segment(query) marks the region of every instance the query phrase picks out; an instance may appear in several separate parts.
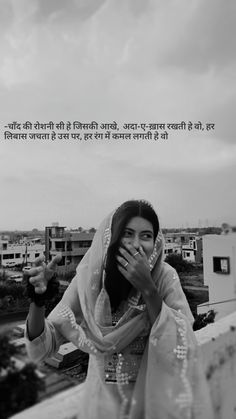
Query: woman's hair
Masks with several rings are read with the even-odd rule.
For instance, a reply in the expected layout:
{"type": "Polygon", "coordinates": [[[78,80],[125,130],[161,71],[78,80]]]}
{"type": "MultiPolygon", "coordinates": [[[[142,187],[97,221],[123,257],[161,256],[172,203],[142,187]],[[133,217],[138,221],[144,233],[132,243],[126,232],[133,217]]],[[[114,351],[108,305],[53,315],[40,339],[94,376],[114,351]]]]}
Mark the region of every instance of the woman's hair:
{"type": "Polygon", "coordinates": [[[123,234],[123,233],[128,222],[134,217],[142,217],[151,223],[153,227],[154,241],[159,231],[159,220],[152,206],[147,201],[141,200],[131,200],[123,203],[116,211],[112,219],[111,232],[111,239],[107,254],[106,264],[105,268],[106,274],[105,283],[105,287],[108,293],[113,311],[117,309],[121,301],[127,297],[132,287],[132,286],[123,276],[119,271],[117,265],[117,260],[116,258],[123,234]]]}

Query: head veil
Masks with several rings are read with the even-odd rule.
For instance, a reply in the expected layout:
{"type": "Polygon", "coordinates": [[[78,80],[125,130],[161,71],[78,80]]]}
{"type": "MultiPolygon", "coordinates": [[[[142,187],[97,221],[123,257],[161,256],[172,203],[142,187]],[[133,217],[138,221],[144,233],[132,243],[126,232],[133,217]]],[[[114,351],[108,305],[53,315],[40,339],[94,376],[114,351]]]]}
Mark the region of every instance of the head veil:
{"type": "MultiPolygon", "coordinates": [[[[141,333],[150,329],[150,324],[145,305],[141,300],[141,293],[133,288],[129,296],[127,310],[116,325],[112,327],[112,321],[110,301],[104,285],[105,277],[105,263],[108,249],[111,239],[111,229],[112,221],[115,211],[106,217],[96,232],[91,246],[77,268],[76,275],[68,288],[59,304],[49,317],[53,318],[62,334],[83,350],[93,354],[99,351],[104,353],[119,352],[141,333]],[[77,307],[75,303],[75,297],[77,302],[77,307]]],[[[155,239],[154,248],[152,254],[149,259],[149,264],[153,280],[158,287],[158,279],[163,268],[164,239],[160,229],[155,239]]],[[[151,206],[147,201],[140,201],[145,203],[151,206]]]]}
{"type": "MultiPolygon", "coordinates": [[[[149,261],[152,278],[163,300],[162,309],[157,321],[151,326],[145,305],[142,300],[140,293],[133,288],[128,298],[127,308],[118,322],[113,327],[111,313],[110,300],[104,285],[105,275],[105,266],[107,251],[111,241],[111,230],[114,212],[104,220],[96,232],[92,245],[79,265],[75,276],[60,302],[48,317],[52,322],[47,326],[54,327],[64,337],[82,350],[96,356],[91,358],[92,370],[99,358],[116,352],[122,363],[122,353],[135,338],[144,335],[149,336],[142,358],[136,382],[132,395],[131,407],[126,393],[122,385],[122,374],[117,373],[117,384],[122,399],[121,416],[129,410],[129,419],[154,418],[165,418],[169,417],[187,419],[191,417],[206,418],[213,418],[210,399],[204,373],[198,361],[198,347],[190,321],[192,316],[177,276],[175,271],[163,262],[163,254],[164,242],[160,229],[155,241],[154,249],[149,261]]],[[[103,387],[104,393],[97,391],[97,381],[94,381],[95,389],[91,406],[98,408],[102,394],[106,395],[107,387],[103,387]]],[[[90,406],[91,396],[90,388],[92,381],[87,381],[89,388],[87,394],[89,398],[85,406],[90,406]]]]}

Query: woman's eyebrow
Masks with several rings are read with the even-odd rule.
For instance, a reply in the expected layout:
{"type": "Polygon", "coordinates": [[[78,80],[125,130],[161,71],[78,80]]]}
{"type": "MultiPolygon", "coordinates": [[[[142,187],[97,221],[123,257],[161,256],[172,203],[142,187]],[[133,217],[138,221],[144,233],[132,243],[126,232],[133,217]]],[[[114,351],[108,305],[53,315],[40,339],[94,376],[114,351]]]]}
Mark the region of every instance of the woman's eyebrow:
{"type": "MultiPolygon", "coordinates": [[[[142,233],[149,233],[153,234],[153,231],[151,230],[143,230],[139,232],[142,233]]],[[[134,232],[135,230],[129,227],[126,227],[124,231],[129,231],[134,232]]]]}
{"type": "Polygon", "coordinates": [[[143,233],[149,233],[153,234],[153,231],[151,230],[144,230],[140,232],[143,233]]]}

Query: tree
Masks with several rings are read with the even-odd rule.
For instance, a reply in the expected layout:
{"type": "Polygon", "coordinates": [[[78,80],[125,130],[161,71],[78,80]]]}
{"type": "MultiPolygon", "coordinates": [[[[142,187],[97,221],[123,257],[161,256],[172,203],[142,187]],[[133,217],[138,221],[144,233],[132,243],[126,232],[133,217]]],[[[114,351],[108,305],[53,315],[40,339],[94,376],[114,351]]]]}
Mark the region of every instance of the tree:
{"type": "Polygon", "coordinates": [[[8,335],[0,335],[0,392],[1,396],[0,413],[1,419],[5,419],[14,414],[23,410],[28,407],[33,405],[37,400],[39,391],[44,389],[44,383],[38,376],[36,372],[36,367],[31,363],[26,364],[20,371],[15,365],[13,356],[17,354],[18,351],[13,344],[10,343],[8,335]]]}
{"type": "Polygon", "coordinates": [[[182,257],[182,255],[180,255],[172,253],[173,254],[168,254],[165,260],[168,264],[175,268],[178,273],[181,272],[189,272],[194,269],[194,267],[192,263],[185,261],[182,257]]]}
{"type": "Polygon", "coordinates": [[[20,283],[16,283],[15,281],[3,282],[0,281],[0,298],[2,298],[6,296],[11,296],[14,298],[23,298],[24,294],[24,286],[20,283]]]}
{"type": "Polygon", "coordinates": [[[6,274],[5,269],[2,269],[0,272],[0,281],[5,281],[7,279],[7,275],[6,274]]]}
{"type": "Polygon", "coordinates": [[[207,324],[214,323],[216,313],[214,310],[210,310],[206,313],[198,314],[195,319],[194,323],[193,324],[193,331],[198,330],[206,326],[207,324]]]}
{"type": "Polygon", "coordinates": [[[90,233],[95,233],[96,231],[97,230],[93,227],[92,226],[89,230],[90,233]]]}

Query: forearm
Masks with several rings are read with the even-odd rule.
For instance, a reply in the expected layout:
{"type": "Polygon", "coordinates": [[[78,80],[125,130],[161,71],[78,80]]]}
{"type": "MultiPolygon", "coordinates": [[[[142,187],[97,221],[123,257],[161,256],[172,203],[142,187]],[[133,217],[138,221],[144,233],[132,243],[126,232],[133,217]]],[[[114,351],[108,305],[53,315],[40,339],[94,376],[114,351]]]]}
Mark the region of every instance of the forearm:
{"type": "Polygon", "coordinates": [[[142,293],[144,301],[146,305],[150,320],[152,325],[153,325],[162,308],[162,299],[159,295],[157,290],[154,284],[153,285],[150,289],[146,290],[142,293]]]}
{"type": "Polygon", "coordinates": [[[30,340],[32,340],[41,335],[44,329],[45,323],[45,306],[39,307],[35,305],[36,304],[32,302],[30,305],[28,317],[27,328],[28,326],[28,335],[30,340]]]}

